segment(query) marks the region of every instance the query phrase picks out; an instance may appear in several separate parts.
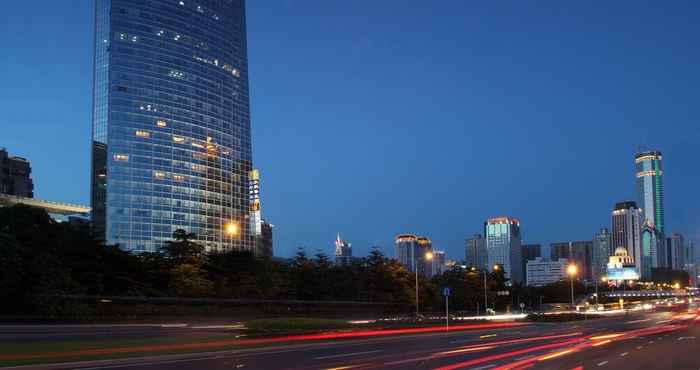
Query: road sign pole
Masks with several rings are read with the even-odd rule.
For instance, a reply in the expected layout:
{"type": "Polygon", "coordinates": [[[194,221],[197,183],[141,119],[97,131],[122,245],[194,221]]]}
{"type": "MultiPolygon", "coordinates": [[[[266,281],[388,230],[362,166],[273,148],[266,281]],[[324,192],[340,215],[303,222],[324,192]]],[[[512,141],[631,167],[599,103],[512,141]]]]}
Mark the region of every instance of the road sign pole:
{"type": "Polygon", "coordinates": [[[445,296],[446,308],[446,331],[449,331],[449,295],[447,295],[445,296]]]}

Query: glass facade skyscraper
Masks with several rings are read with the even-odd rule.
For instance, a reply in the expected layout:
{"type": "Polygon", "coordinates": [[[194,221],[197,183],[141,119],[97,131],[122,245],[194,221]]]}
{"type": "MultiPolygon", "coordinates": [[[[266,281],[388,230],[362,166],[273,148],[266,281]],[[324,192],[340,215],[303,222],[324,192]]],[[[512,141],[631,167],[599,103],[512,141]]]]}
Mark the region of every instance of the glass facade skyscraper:
{"type": "Polygon", "coordinates": [[[522,270],[522,247],[520,227],[520,223],[518,219],[507,217],[489,218],[484,225],[484,232],[486,236],[487,266],[500,265],[504,270],[505,276],[513,282],[519,283],[523,282],[524,274],[522,270]]]}
{"type": "Polygon", "coordinates": [[[197,235],[197,239],[210,251],[234,249],[251,250],[256,246],[250,230],[249,176],[252,164],[248,85],[245,0],[96,0],[95,16],[91,202],[96,230],[109,244],[119,244],[122,249],[138,252],[156,250],[171,237],[174,230],[183,229],[197,235]]]}
{"type": "Polygon", "coordinates": [[[663,174],[662,163],[662,155],[660,151],[646,151],[635,154],[636,173],[638,192],[638,206],[641,207],[643,217],[642,224],[649,223],[661,234],[665,234],[664,209],[663,174]]]}

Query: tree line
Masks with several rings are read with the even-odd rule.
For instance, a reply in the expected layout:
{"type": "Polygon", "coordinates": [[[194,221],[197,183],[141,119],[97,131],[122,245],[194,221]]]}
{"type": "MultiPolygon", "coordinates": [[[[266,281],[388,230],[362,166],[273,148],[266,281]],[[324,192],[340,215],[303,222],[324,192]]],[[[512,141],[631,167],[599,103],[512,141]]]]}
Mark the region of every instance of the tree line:
{"type": "MultiPolygon", "coordinates": [[[[44,210],[22,205],[0,208],[0,298],[3,302],[0,308],[2,314],[29,313],[44,316],[57,316],[76,309],[59,298],[66,295],[207,298],[243,298],[247,299],[382,302],[401,307],[407,313],[415,311],[415,275],[395,260],[388,259],[376,247],[365,257],[343,266],[335,265],[322,251],[309,256],[302,247],[287,261],[256,257],[249,252],[233,251],[206,254],[202,245],[194,241],[195,236],[179,229],[160,251],[136,254],[124,251],[114,245],[105,245],[95,238],[89,225],[55,222],[44,210]]],[[[483,272],[454,269],[429,279],[419,277],[420,312],[443,310],[444,301],[441,290],[445,287],[451,287],[450,306],[456,310],[475,311],[478,307],[483,313],[484,289],[483,272]]],[[[531,306],[539,295],[547,294],[544,300],[566,302],[569,292],[567,283],[541,290],[526,289],[518,286],[507,289],[505,277],[500,270],[486,275],[486,293],[489,306],[503,309],[521,302],[531,306]],[[506,290],[513,292],[507,297],[496,293],[506,290]]],[[[577,291],[584,289],[577,284],[577,291]]]]}

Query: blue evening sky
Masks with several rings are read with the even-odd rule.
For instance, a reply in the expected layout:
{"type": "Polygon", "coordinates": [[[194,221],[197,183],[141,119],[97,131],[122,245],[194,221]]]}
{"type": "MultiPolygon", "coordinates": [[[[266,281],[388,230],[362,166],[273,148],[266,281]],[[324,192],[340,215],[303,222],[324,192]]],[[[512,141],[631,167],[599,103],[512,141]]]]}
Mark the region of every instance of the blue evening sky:
{"type": "MultiPolygon", "coordinates": [[[[510,215],[520,218],[525,242],[543,242],[591,238],[598,228],[610,224],[610,211],[615,202],[636,198],[633,155],[641,144],[664,152],[667,228],[700,239],[699,146],[700,47],[700,3],[628,1],[570,2],[553,1],[261,0],[248,2],[248,21],[254,162],[261,169],[263,216],[275,225],[275,253],[287,257],[300,245],[332,253],[332,243],[338,231],[353,244],[356,255],[364,255],[373,244],[393,256],[393,236],[398,233],[417,233],[431,237],[436,248],[448,250],[448,258],[462,259],[464,238],[481,230],[487,216],[510,215]]],[[[89,204],[92,8],[90,1],[45,1],[41,3],[14,1],[7,4],[0,18],[0,145],[32,161],[37,198],[89,204]]]]}

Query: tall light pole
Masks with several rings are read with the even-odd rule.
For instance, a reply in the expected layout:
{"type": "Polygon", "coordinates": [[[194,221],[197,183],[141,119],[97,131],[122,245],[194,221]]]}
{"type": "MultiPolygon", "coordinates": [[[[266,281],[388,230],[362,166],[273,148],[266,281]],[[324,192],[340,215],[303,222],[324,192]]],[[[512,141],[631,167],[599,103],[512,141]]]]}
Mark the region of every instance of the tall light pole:
{"type": "MultiPolygon", "coordinates": [[[[414,252],[414,260],[415,280],[415,284],[416,306],[416,317],[418,316],[419,312],[419,292],[418,275],[417,262],[418,258],[414,252]]],[[[424,257],[426,261],[431,261],[433,257],[433,256],[432,252],[429,252],[425,253],[424,257]]]]}
{"type": "MultiPolygon", "coordinates": [[[[486,314],[487,312],[488,307],[487,294],[487,275],[488,271],[486,270],[484,270],[484,310],[486,314]]],[[[493,269],[494,272],[499,270],[499,266],[494,264],[493,269]]]]}
{"type": "Polygon", "coordinates": [[[572,264],[567,267],[567,272],[570,276],[571,284],[571,304],[573,310],[575,304],[574,301],[574,279],[577,273],[577,266],[573,264],[572,264]]]}

